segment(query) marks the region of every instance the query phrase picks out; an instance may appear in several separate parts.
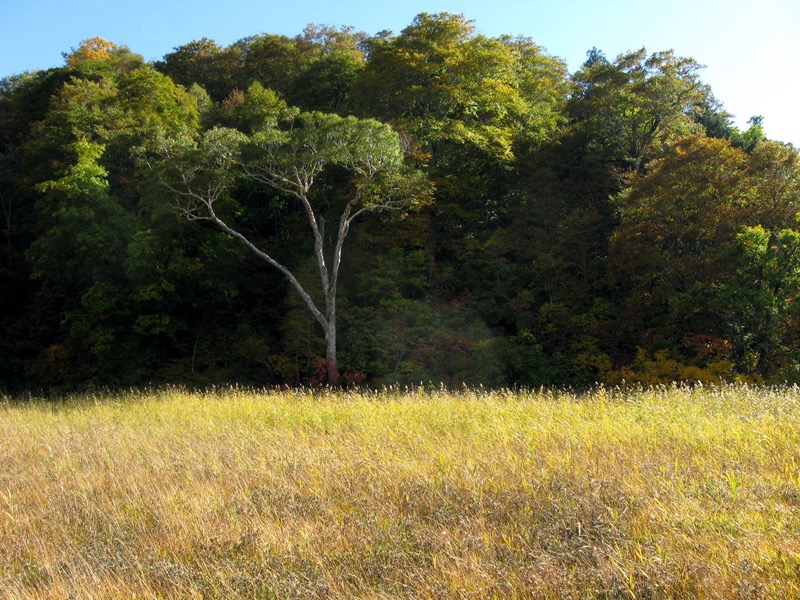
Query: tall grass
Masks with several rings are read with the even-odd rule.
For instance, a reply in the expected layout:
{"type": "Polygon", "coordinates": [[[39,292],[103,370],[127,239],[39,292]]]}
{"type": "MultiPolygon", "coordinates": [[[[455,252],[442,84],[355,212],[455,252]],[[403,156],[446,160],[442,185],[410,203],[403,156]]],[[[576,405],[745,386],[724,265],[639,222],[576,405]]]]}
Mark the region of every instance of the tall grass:
{"type": "Polygon", "coordinates": [[[11,598],[297,598],[494,597],[525,598],[800,597],[800,389],[723,387],[710,389],[596,390],[592,394],[424,391],[327,394],[307,392],[253,393],[238,389],[197,395],[175,390],[107,397],[82,396],[57,405],[41,401],[0,404],[0,596],[11,598]]]}

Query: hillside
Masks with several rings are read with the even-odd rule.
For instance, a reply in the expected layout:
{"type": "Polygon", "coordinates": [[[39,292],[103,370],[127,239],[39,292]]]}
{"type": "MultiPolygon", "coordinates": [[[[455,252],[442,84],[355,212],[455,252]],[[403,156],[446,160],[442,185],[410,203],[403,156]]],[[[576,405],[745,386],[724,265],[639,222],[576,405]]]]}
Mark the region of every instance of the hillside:
{"type": "Polygon", "coordinates": [[[698,62],[671,52],[638,50],[611,59],[595,48],[574,74],[531,39],[482,36],[463,15],[421,14],[399,34],[370,37],[349,28],[310,26],[295,37],[263,33],[223,47],[208,39],[191,41],[150,65],[132,50],[97,37],[66,54],[64,67],[7,77],[0,85],[0,346],[0,390],[63,391],[156,384],[207,385],[292,385],[341,378],[381,385],[589,386],[600,383],[694,381],[794,382],[798,380],[800,267],[800,161],[796,147],[766,139],[758,116],[741,132],[705,83],[698,62]]]}

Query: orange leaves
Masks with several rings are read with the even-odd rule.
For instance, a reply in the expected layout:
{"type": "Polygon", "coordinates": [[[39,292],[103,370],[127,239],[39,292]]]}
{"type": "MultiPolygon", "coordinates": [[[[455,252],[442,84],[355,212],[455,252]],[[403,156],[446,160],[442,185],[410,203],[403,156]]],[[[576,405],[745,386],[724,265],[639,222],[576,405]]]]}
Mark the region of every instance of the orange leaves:
{"type": "Polygon", "coordinates": [[[119,46],[100,37],[98,36],[83,41],[77,50],[73,50],[73,52],[65,57],[68,66],[74,67],[81,63],[88,61],[102,61],[111,59],[119,48],[119,46]]]}

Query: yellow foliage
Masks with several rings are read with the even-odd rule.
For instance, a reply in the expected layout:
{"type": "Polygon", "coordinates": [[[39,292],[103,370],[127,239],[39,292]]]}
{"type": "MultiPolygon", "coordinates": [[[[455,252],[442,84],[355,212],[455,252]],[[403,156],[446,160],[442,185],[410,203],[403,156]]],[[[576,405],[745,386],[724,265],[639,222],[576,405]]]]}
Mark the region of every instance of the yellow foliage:
{"type": "Polygon", "coordinates": [[[632,365],[623,367],[616,371],[609,372],[609,383],[617,384],[622,382],[655,385],[676,382],[697,382],[707,384],[717,384],[732,380],[743,383],[748,382],[754,383],[756,380],[735,373],[733,363],[720,358],[710,362],[705,366],[687,365],[671,357],[668,350],[658,350],[651,356],[644,348],[638,348],[636,359],[632,365]]]}
{"type": "Polygon", "coordinates": [[[800,598],[798,534],[800,389],[793,388],[680,386],[639,390],[606,387],[590,393],[420,389],[338,393],[297,390],[280,393],[234,389],[192,394],[172,389],[110,396],[87,394],[58,403],[0,401],[0,521],[2,597],[15,598],[291,598],[490,597],[505,598],[800,598]]]}
{"type": "Polygon", "coordinates": [[[70,67],[74,67],[81,63],[88,61],[100,61],[112,59],[115,51],[119,49],[119,46],[101,37],[97,36],[83,41],[77,50],[74,50],[71,54],[66,57],[66,62],[70,67]]]}

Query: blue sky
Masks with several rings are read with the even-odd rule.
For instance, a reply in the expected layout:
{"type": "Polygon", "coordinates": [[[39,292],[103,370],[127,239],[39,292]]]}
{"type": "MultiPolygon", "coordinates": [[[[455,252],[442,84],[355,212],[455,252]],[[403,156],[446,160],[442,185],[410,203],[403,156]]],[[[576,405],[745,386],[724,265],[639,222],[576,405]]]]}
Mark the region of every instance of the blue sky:
{"type": "Polygon", "coordinates": [[[767,136],[800,146],[800,66],[800,0],[663,0],[655,3],[650,0],[406,0],[385,2],[360,0],[127,0],[0,0],[0,76],[62,65],[61,53],[78,46],[82,40],[98,35],[153,60],[194,39],[208,37],[225,46],[245,36],[266,32],[297,35],[307,23],[353,26],[370,34],[385,29],[400,31],[420,12],[459,12],[474,20],[479,32],[489,35],[511,34],[529,36],[551,54],[565,58],[572,72],[582,63],[589,48],[598,47],[611,59],[624,51],[645,47],[650,51],[673,48],[679,56],[691,56],[707,67],[701,75],[742,128],[751,115],[762,114],[767,136]]]}

